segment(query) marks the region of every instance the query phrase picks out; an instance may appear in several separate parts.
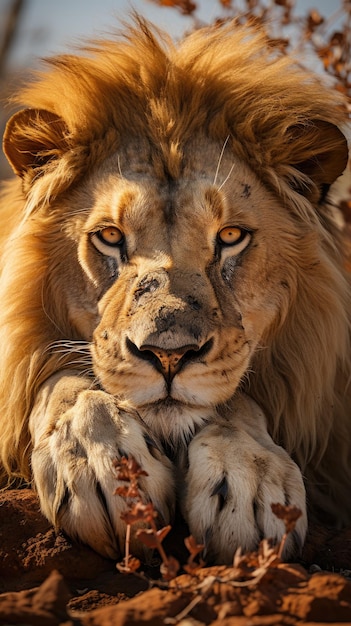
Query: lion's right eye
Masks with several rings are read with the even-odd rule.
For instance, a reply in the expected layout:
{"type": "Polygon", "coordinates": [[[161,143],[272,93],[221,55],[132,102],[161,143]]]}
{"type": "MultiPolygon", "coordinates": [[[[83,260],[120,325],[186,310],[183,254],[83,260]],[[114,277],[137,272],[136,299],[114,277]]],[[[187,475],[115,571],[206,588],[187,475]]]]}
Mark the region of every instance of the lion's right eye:
{"type": "Polygon", "coordinates": [[[122,232],[118,228],[113,226],[109,226],[95,233],[98,238],[102,242],[107,245],[112,246],[117,246],[122,243],[124,238],[122,232]]]}
{"type": "Polygon", "coordinates": [[[252,237],[252,233],[247,228],[243,228],[238,226],[228,226],[220,230],[217,235],[217,241],[220,246],[222,251],[222,255],[228,256],[231,255],[237,256],[248,246],[250,242],[252,237]]]}
{"type": "Polygon", "coordinates": [[[126,242],[125,237],[121,230],[115,226],[112,225],[101,228],[90,234],[90,238],[91,242],[98,251],[107,257],[113,257],[119,261],[124,261],[126,254],[126,242]]]}

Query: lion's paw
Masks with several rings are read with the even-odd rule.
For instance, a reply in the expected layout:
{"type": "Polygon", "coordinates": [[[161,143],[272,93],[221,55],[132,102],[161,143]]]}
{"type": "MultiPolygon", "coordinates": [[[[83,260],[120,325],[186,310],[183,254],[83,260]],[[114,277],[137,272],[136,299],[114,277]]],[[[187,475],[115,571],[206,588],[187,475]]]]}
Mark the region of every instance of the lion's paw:
{"type": "MultiPolygon", "coordinates": [[[[64,530],[70,537],[79,539],[103,555],[116,559],[123,554],[126,528],[120,516],[127,506],[125,499],[115,493],[116,487],[126,483],[118,482],[113,462],[122,456],[133,457],[148,475],[139,479],[140,489],[144,502],[152,501],[160,516],[161,521],[167,523],[172,515],[175,488],[171,463],[152,443],[139,422],[127,412],[119,410],[113,398],[102,391],[83,390],[79,394],[76,403],[54,422],[54,426],[40,438],[32,453],[32,463],[35,486],[38,492],[43,512],[56,527],[64,530]]],[[[132,539],[133,553],[142,551],[141,545],[134,544],[132,539]]]]}
{"type": "Polygon", "coordinates": [[[285,531],[284,523],[273,514],[270,504],[277,503],[296,506],[301,509],[302,514],[293,533],[289,536],[285,545],[284,557],[292,556],[303,544],[307,528],[307,523],[304,485],[300,471],[296,465],[282,448],[274,444],[266,433],[267,446],[260,443],[244,430],[213,425],[204,428],[193,440],[189,447],[189,465],[184,512],[191,532],[198,541],[204,543],[206,560],[210,562],[231,563],[236,549],[241,547],[243,551],[256,549],[262,538],[270,538],[275,543],[280,541],[285,531]]]}

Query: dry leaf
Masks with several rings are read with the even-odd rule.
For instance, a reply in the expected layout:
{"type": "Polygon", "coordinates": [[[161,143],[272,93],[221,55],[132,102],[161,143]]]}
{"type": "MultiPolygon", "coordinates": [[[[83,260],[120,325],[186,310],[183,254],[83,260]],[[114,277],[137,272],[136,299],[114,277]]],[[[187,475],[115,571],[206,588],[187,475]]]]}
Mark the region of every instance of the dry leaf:
{"type": "Polygon", "coordinates": [[[177,575],[179,571],[180,567],[178,560],[171,556],[169,557],[168,557],[166,562],[162,562],[161,567],[160,565],[160,570],[163,580],[168,581],[174,579],[177,575]]]}
{"type": "Polygon", "coordinates": [[[125,559],[120,563],[116,563],[116,568],[122,573],[131,573],[137,571],[140,567],[141,565],[140,560],[134,557],[129,557],[127,563],[126,563],[125,559]]]}

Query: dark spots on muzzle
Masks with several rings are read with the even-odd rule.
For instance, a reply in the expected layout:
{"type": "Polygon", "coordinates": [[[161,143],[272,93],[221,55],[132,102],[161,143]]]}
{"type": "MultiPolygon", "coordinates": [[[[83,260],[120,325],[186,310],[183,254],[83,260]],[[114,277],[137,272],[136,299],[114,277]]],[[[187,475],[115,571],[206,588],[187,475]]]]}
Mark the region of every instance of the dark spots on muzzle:
{"type": "Polygon", "coordinates": [[[139,283],[138,287],[135,291],[134,296],[135,300],[139,300],[141,297],[147,293],[151,293],[155,291],[159,288],[160,284],[158,280],[156,278],[144,277],[139,283]]]}
{"type": "Polygon", "coordinates": [[[165,307],[161,307],[159,311],[159,315],[155,319],[155,323],[157,332],[161,333],[166,331],[175,326],[177,322],[176,319],[175,312],[170,310],[165,307]]]}
{"type": "Polygon", "coordinates": [[[184,316],[182,312],[171,310],[167,306],[163,306],[159,309],[159,313],[155,319],[156,332],[161,333],[178,328],[185,328],[190,335],[198,342],[202,335],[202,329],[197,325],[189,322],[189,316],[184,316]]]}
{"type": "Polygon", "coordinates": [[[198,343],[202,335],[202,332],[200,328],[196,326],[190,325],[188,331],[189,329],[189,333],[194,337],[198,343]]]}
{"type": "Polygon", "coordinates": [[[192,310],[198,311],[202,309],[202,307],[201,303],[199,303],[197,299],[191,295],[190,295],[186,297],[186,301],[190,306],[192,310]]]}
{"type": "Polygon", "coordinates": [[[246,199],[250,197],[251,195],[251,187],[249,184],[245,183],[241,183],[243,190],[241,196],[241,197],[246,199]]]}

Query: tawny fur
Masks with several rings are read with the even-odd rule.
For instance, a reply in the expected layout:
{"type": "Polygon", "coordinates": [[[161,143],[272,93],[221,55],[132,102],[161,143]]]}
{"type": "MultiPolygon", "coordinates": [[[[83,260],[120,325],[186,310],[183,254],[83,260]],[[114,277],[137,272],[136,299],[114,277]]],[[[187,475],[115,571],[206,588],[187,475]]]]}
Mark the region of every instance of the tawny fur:
{"type": "MultiPolygon", "coordinates": [[[[322,188],[332,183],[345,167],[345,147],[338,134],[330,133],[330,125],[342,126],[346,120],[342,98],[288,58],[269,48],[263,34],[231,23],[222,27],[213,27],[193,33],[177,46],[142,21],[114,41],[98,41],[81,50],[79,56],[67,55],[48,60],[48,68],[23,90],[15,102],[31,106],[30,123],[13,122],[4,147],[21,179],[5,186],[2,197],[2,248],[0,290],[1,400],[0,423],[1,438],[0,449],[4,476],[31,478],[30,458],[32,445],[28,427],[29,417],[42,383],[55,373],[67,367],[84,372],[88,367],[80,351],[73,348],[66,354],[50,349],[54,341],[86,339],[68,312],[69,306],[62,294],[81,277],[67,259],[77,254],[74,239],[65,236],[75,209],[83,215],[84,206],[75,207],[74,196],[76,186],[102,168],[127,140],[146,146],[152,174],[159,181],[182,178],[184,154],[196,137],[208,139],[209,144],[221,146],[250,167],[261,184],[286,207],[286,224],[292,236],[276,271],[287,288],[278,314],[263,333],[240,386],[265,411],[271,436],[296,460],[306,480],[311,500],[332,519],[344,523],[351,522],[351,500],[348,495],[351,481],[350,350],[350,287],[343,268],[342,242],[326,199],[320,200],[322,188]],[[50,112],[47,118],[35,110],[50,112]]],[[[230,166],[219,181],[224,187],[230,166]]],[[[212,161],[215,175],[218,162],[212,161]]]]}

